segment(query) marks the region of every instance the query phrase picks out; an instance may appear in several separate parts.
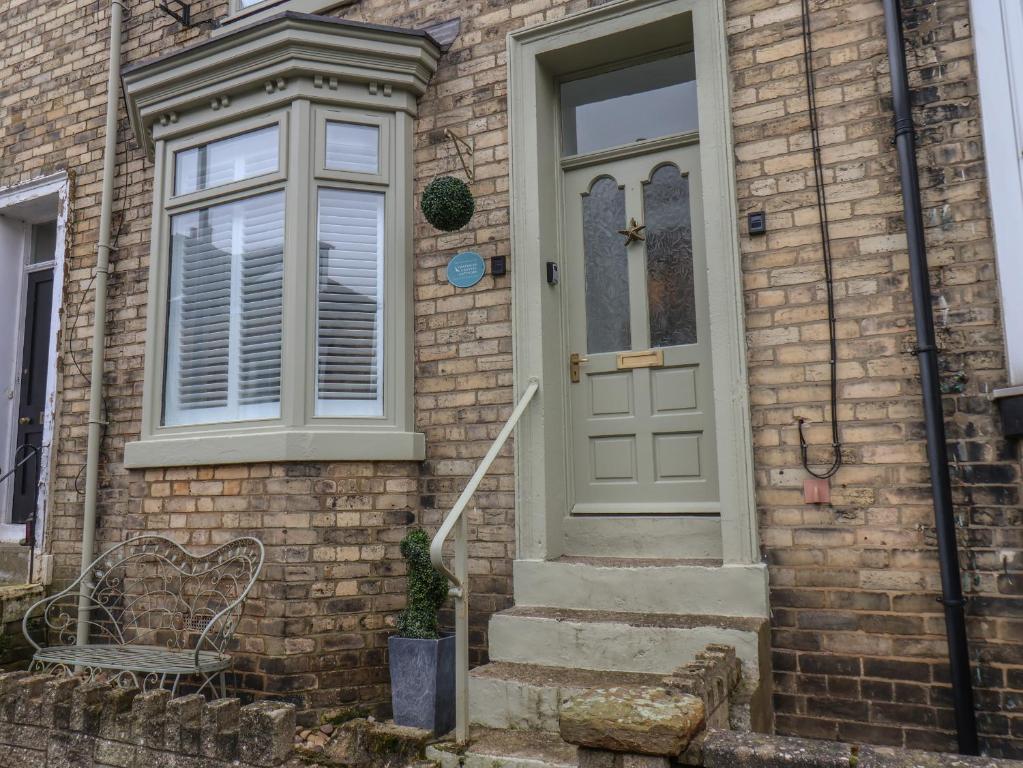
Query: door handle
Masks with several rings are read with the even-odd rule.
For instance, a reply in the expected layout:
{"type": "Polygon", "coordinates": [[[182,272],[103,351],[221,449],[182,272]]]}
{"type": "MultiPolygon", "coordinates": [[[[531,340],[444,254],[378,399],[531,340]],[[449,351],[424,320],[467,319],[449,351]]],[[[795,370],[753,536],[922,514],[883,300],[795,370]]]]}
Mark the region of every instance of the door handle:
{"type": "Polygon", "coordinates": [[[27,425],[32,423],[31,417],[25,416],[19,418],[18,423],[21,425],[27,425]]]}
{"type": "Polygon", "coordinates": [[[580,365],[589,361],[589,359],[577,353],[571,353],[569,362],[570,372],[570,379],[571,383],[579,383],[580,379],[580,365]]]}

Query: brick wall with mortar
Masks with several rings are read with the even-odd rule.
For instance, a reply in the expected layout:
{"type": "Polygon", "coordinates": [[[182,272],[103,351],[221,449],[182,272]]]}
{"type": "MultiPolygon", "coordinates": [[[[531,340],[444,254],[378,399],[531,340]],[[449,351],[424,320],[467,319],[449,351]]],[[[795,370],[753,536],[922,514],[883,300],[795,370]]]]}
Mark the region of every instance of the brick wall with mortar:
{"type": "MultiPolygon", "coordinates": [[[[887,61],[881,2],[813,0],[816,81],[835,260],[841,433],[846,465],[832,481],[832,506],[802,505],[797,418],[817,423],[807,431],[821,461],[829,459],[827,333],[802,60],[800,3],[786,0],[728,1],[739,212],[765,209],[772,231],[763,239],[742,238],[758,493],[763,547],[771,567],[777,726],[782,733],[939,749],[953,747],[946,658],[918,381],[904,229],[892,134],[887,61]]],[[[983,392],[1006,383],[980,132],[976,74],[967,0],[903,0],[933,292],[949,305],[939,333],[944,384],[952,392],[945,402],[966,585],[981,732],[991,754],[1023,755],[1023,722],[1014,716],[1021,681],[1019,541],[1019,465],[1012,448],[1000,438],[997,418],[983,392]],[[1003,572],[1000,550],[1010,550],[1003,572]]]]}
{"type": "MultiPolygon", "coordinates": [[[[835,255],[843,432],[847,465],[834,480],[832,507],[803,506],[795,419],[807,417],[811,442],[827,446],[826,326],[801,57],[799,0],[727,0],[739,209],[769,212],[768,237],[742,240],[758,490],[764,551],[771,565],[778,722],[780,732],[940,748],[951,746],[937,575],[915,369],[906,258],[887,99],[887,68],[879,0],[813,0],[818,90],[835,255]]],[[[478,212],[469,230],[444,236],[416,218],[416,401],[418,426],[429,438],[424,464],[325,464],[237,466],[128,472],[119,464],[124,443],[138,435],[152,173],[122,117],[117,203],[119,235],[113,269],[105,382],[108,421],[101,478],[101,542],[117,540],[133,531],[156,530],[197,546],[241,532],[256,532],[270,545],[267,575],[241,633],[245,687],[287,693],[304,707],[384,700],[383,636],[400,602],[401,568],[395,544],[408,521],[437,524],[510,410],[510,280],[488,277],[473,290],[455,293],[443,280],[442,267],[456,249],[471,247],[486,256],[509,254],[505,37],[509,30],[595,5],[585,0],[364,0],[341,12],[350,18],[415,27],[460,16],[463,28],[423,101],[416,136],[416,189],[458,162],[441,132],[448,127],[475,138],[478,212]]],[[[905,0],[910,62],[921,142],[920,160],[934,288],[949,302],[948,324],[940,336],[946,373],[965,373],[965,391],[947,399],[968,588],[985,744],[996,753],[1023,754],[1023,722],[1011,716],[1023,686],[1016,556],[1003,567],[1000,550],[1017,551],[1021,529],[1018,464],[1001,438],[984,390],[1005,380],[986,201],[967,0],[905,0]]],[[[87,365],[104,111],[106,3],[101,1],[11,0],[0,13],[0,187],[64,168],[74,171],[73,224],[62,335],[61,412],[49,538],[59,579],[77,570],[88,382],[75,365],[87,365]]],[[[510,604],[510,560],[514,545],[511,459],[504,458],[478,496],[472,522],[474,660],[484,658],[486,615],[510,604]]],[[[200,39],[205,31],[179,32],[151,0],[132,3],[125,31],[125,61],[138,61],[200,39]]],[[[224,15],[224,2],[193,3],[199,21],[224,15]]]]}

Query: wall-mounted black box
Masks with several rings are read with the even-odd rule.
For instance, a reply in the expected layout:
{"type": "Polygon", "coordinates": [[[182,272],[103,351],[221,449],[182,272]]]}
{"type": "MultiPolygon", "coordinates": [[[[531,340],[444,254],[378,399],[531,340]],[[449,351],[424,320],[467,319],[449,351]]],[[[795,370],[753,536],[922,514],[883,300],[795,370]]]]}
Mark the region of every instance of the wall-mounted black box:
{"type": "Polygon", "coordinates": [[[766,223],[766,213],[762,211],[748,213],[747,218],[749,235],[760,235],[765,234],[767,230],[766,223]]]}
{"type": "Polygon", "coordinates": [[[1015,386],[992,391],[990,397],[994,400],[998,407],[1001,419],[1003,433],[1006,437],[1019,438],[1023,437],[1023,386],[1015,386]]]}

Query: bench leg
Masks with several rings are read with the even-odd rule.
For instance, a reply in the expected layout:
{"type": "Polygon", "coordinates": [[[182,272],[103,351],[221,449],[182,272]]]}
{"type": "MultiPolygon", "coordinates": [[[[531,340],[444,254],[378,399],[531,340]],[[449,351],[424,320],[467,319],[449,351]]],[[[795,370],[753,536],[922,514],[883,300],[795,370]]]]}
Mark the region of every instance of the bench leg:
{"type": "Polygon", "coordinates": [[[176,692],[180,678],[180,675],[176,675],[173,682],[172,689],[171,693],[172,697],[176,695],[176,692]]]}
{"type": "Polygon", "coordinates": [[[226,690],[226,673],[222,670],[219,675],[220,681],[220,688],[221,698],[227,699],[226,690]]]}

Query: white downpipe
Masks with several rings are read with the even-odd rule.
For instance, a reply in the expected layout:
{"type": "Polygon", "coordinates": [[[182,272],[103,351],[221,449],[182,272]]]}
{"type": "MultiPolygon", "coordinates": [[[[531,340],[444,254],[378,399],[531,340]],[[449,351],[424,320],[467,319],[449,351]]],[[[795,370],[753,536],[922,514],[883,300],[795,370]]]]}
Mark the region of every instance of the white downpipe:
{"type": "MultiPolygon", "coordinates": [[[[86,485],[82,527],[81,570],[83,574],[95,558],[95,538],[99,464],[103,422],[103,375],[105,351],[107,288],[109,267],[110,241],[116,162],[116,148],[123,5],[123,0],[111,0],[110,35],[102,192],[95,275],[94,323],[93,332],[86,468],[86,485]]],[[[90,607],[89,598],[91,578],[82,578],[79,601],[77,629],[77,645],[88,644],[90,607]]]]}
{"type": "Polygon", "coordinates": [[[528,385],[508,419],[445,519],[432,541],[430,551],[433,566],[447,577],[451,585],[449,593],[455,600],[456,672],[456,741],[464,744],[468,736],[468,552],[468,521],[464,511],[481,482],[539,388],[539,378],[533,377],[528,380],[528,385]],[[449,569],[443,559],[443,548],[445,540],[454,531],[455,555],[454,570],[449,569]]]}

